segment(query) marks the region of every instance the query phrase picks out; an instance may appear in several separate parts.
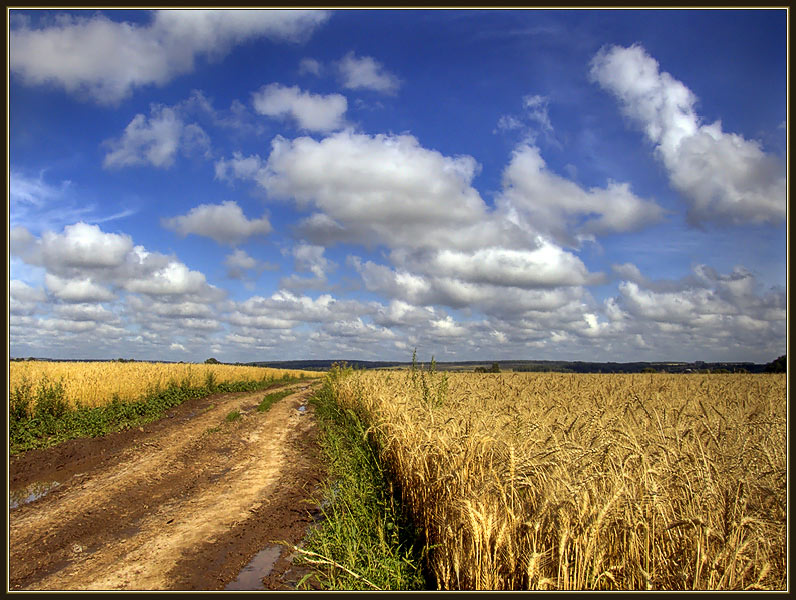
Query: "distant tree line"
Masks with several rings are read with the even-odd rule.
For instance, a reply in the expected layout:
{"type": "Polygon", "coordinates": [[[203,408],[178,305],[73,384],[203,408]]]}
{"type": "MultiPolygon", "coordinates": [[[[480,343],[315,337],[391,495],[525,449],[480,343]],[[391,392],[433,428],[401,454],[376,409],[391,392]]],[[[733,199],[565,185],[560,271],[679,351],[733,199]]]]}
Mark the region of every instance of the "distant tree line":
{"type": "Polygon", "coordinates": [[[765,368],[765,372],[770,373],[786,373],[787,365],[786,355],[782,355],[770,363],[767,364],[765,368]]]}

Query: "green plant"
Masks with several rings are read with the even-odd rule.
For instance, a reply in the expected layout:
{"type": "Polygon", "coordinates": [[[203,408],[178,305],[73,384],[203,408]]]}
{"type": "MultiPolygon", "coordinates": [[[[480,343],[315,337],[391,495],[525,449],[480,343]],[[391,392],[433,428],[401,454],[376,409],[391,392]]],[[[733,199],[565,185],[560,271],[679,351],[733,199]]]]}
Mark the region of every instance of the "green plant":
{"type": "Polygon", "coordinates": [[[321,505],[324,517],[319,527],[311,531],[296,560],[314,565],[314,571],[301,580],[302,587],[306,587],[310,578],[326,589],[346,590],[375,589],[411,590],[427,588],[421,567],[422,560],[420,538],[402,508],[379,457],[380,452],[370,435],[369,425],[356,411],[340,407],[335,396],[335,384],[354,372],[345,366],[334,365],[323,386],[310,400],[315,407],[321,433],[321,446],[330,466],[330,478],[324,489],[321,505]]]}
{"type": "Polygon", "coordinates": [[[257,407],[257,411],[264,412],[268,410],[274,403],[283,398],[295,392],[292,390],[283,390],[281,391],[272,393],[265,396],[257,407]]]}

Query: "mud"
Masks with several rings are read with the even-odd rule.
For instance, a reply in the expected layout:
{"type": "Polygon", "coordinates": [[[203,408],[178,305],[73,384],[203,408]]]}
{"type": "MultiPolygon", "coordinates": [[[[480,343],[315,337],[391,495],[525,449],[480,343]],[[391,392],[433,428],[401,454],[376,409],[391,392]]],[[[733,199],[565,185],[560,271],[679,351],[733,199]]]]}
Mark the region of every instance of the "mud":
{"type": "Polygon", "coordinates": [[[317,495],[325,470],[319,454],[313,406],[306,402],[314,387],[305,383],[289,385],[296,392],[275,403],[266,413],[254,410],[266,392],[225,394],[185,402],[156,423],[94,439],[73,440],[50,449],[32,451],[9,458],[9,496],[26,499],[9,509],[9,588],[13,590],[223,590],[231,585],[246,589],[290,590],[305,572],[291,565],[292,545],[298,545],[318,516],[317,495]],[[243,571],[260,555],[260,576],[239,581],[243,571]],[[26,491],[46,482],[48,492],[28,501],[26,491]],[[224,417],[235,409],[241,412],[241,418],[229,423],[224,417]],[[271,549],[266,566],[261,551],[278,546],[279,553],[271,549]]]}

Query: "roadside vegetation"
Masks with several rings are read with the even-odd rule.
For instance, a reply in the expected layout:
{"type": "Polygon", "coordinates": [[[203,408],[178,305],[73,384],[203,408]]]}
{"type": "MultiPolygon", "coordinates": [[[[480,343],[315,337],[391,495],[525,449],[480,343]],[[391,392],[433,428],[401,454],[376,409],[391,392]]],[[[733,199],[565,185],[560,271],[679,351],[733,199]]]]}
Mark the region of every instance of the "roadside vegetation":
{"type": "Polygon", "coordinates": [[[331,372],[316,400],[324,431],[338,430],[365,444],[343,443],[343,434],[326,435],[325,448],[334,466],[333,486],[327,491],[329,518],[310,540],[324,585],[334,589],[411,588],[407,581],[421,585],[419,557],[435,588],[446,590],[752,590],[781,590],[787,587],[787,392],[785,375],[701,374],[449,374],[416,366],[406,371],[367,372],[338,369],[331,372]],[[413,564],[412,575],[399,575],[392,565],[413,564]],[[388,523],[383,514],[394,514],[402,529],[388,523]],[[374,505],[387,512],[366,512],[363,505],[374,505]],[[395,533],[414,529],[421,539],[395,533]],[[372,473],[374,478],[360,481],[357,473],[372,473]],[[401,491],[399,500],[384,490],[401,491]],[[405,561],[395,549],[408,553],[405,561]]]}
{"type": "Polygon", "coordinates": [[[19,363],[11,363],[9,382],[9,451],[11,455],[27,450],[52,446],[69,439],[98,436],[151,422],[160,418],[170,409],[191,398],[199,398],[218,393],[251,392],[316,377],[316,373],[243,367],[244,371],[222,365],[153,365],[146,363],[125,364],[111,363],[48,363],[38,362],[21,369],[19,363]],[[169,378],[167,367],[174,367],[169,378]],[[242,379],[231,379],[235,374],[242,379]]]}
{"type": "Polygon", "coordinates": [[[400,503],[381,462],[372,432],[355,409],[339,407],[334,393],[339,381],[351,376],[351,368],[335,366],[328,374],[325,382],[312,398],[319,425],[322,450],[329,465],[329,479],[323,491],[321,503],[324,518],[311,530],[300,552],[299,560],[314,566],[315,571],[299,583],[299,589],[317,587],[335,590],[414,590],[427,588],[422,571],[422,541],[400,503]]]}
{"type": "Polygon", "coordinates": [[[283,398],[295,392],[293,389],[289,389],[271,393],[266,395],[261,401],[257,407],[257,411],[261,412],[265,412],[269,410],[272,405],[283,398]]]}

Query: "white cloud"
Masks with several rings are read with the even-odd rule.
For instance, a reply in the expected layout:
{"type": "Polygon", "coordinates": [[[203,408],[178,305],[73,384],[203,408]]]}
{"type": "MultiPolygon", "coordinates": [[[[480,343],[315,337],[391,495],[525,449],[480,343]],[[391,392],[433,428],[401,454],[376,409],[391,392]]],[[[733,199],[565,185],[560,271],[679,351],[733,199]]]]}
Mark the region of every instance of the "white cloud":
{"type": "Polygon", "coordinates": [[[520,129],[523,127],[523,123],[518,119],[511,115],[504,115],[499,118],[497,125],[497,129],[503,131],[508,131],[520,129]]]}
{"type": "Polygon", "coordinates": [[[258,176],[258,181],[272,197],[295,199],[300,208],[313,207],[318,211],[303,223],[306,237],[315,243],[327,245],[339,240],[372,244],[381,243],[391,246],[423,247],[452,246],[479,244],[482,237],[501,238],[502,232],[491,230],[486,206],[470,183],[479,166],[470,156],[448,158],[436,151],[424,149],[413,136],[367,135],[344,130],[318,141],[306,136],[289,141],[279,135],[272,141],[272,150],[264,170],[258,176]]]}
{"type": "Polygon", "coordinates": [[[437,317],[434,307],[428,306],[421,307],[413,305],[401,300],[392,299],[386,307],[380,306],[373,318],[374,322],[385,327],[401,327],[420,326],[426,324],[432,319],[437,317]]]}
{"type": "Polygon", "coordinates": [[[328,11],[276,10],[164,10],[155,12],[153,22],[144,26],[123,22],[115,22],[100,14],[88,18],[60,15],[55,25],[39,29],[31,29],[25,25],[10,30],[9,69],[30,85],[53,83],[71,93],[87,96],[101,104],[114,104],[130,95],[135,88],[153,84],[162,85],[179,75],[193,71],[197,56],[203,55],[212,60],[222,59],[234,45],[258,38],[266,38],[280,42],[301,42],[330,17],[328,11]]]}
{"type": "Polygon", "coordinates": [[[576,280],[562,282],[556,287],[542,287],[535,281],[532,289],[524,289],[504,280],[497,284],[463,280],[449,276],[445,271],[425,269],[429,273],[421,274],[401,268],[396,269],[369,261],[353,258],[350,262],[360,275],[367,290],[382,294],[389,298],[396,299],[413,306],[434,306],[441,305],[456,308],[470,308],[492,315],[504,317],[521,315],[531,311],[554,312],[583,295],[583,287],[574,284],[576,280]]]}
{"type": "Polygon", "coordinates": [[[45,284],[55,297],[66,302],[102,302],[112,300],[116,297],[109,289],[94,282],[89,277],[76,279],[65,279],[51,273],[47,273],[45,277],[45,284]]]}
{"type": "Polygon", "coordinates": [[[9,282],[9,313],[15,315],[30,315],[35,313],[40,304],[45,302],[47,298],[45,293],[42,289],[33,287],[20,280],[12,279],[9,282]]]}
{"type": "Polygon", "coordinates": [[[351,89],[368,89],[388,94],[395,94],[402,83],[395,75],[385,70],[383,65],[369,56],[357,57],[353,52],[349,52],[336,64],[342,79],[344,87],[351,89]]]}
{"type": "Polygon", "coordinates": [[[233,158],[228,160],[224,159],[218,160],[215,164],[215,178],[220,180],[231,181],[234,179],[254,179],[263,167],[263,160],[257,155],[245,157],[238,151],[233,153],[233,158]]]}
{"type": "Polygon", "coordinates": [[[111,207],[107,202],[100,207],[86,199],[79,188],[67,179],[57,184],[46,181],[45,169],[33,176],[12,168],[9,175],[9,221],[11,228],[21,227],[38,232],[48,229],[60,228],[65,225],[80,221],[99,223],[119,219],[134,214],[135,210],[127,206],[111,214],[103,213],[111,207]]]}
{"type": "Polygon", "coordinates": [[[164,218],[162,222],[163,226],[176,231],[183,236],[194,234],[208,237],[221,244],[236,245],[255,235],[265,235],[272,230],[269,220],[264,216],[259,219],[247,219],[242,210],[235,201],[224,201],[220,205],[202,204],[190,210],[188,214],[171,218],[164,218]]]}
{"type": "Polygon", "coordinates": [[[443,273],[450,277],[474,283],[483,283],[501,286],[513,286],[523,288],[581,285],[589,281],[589,275],[585,266],[578,258],[547,241],[541,240],[538,248],[531,250],[515,250],[493,247],[480,249],[471,253],[449,250],[442,250],[435,254],[424,266],[428,273],[443,273]]]}
{"type": "Polygon", "coordinates": [[[59,234],[49,231],[42,233],[40,245],[41,259],[45,266],[58,265],[62,267],[97,268],[118,267],[124,262],[125,258],[133,249],[133,243],[131,238],[126,234],[105,233],[96,225],[90,225],[81,222],[65,227],[63,233],[59,234]]]}
{"type": "Polygon", "coordinates": [[[295,259],[295,266],[298,271],[310,271],[317,279],[325,279],[327,271],[335,266],[333,262],[328,260],[324,255],[325,247],[301,243],[297,245],[293,248],[292,253],[295,259]]]}
{"type": "Polygon", "coordinates": [[[299,74],[312,74],[316,76],[321,76],[322,67],[321,63],[315,59],[307,57],[300,61],[299,70],[299,74]]]}
{"type": "Polygon", "coordinates": [[[277,83],[273,83],[263,87],[253,94],[253,105],[256,112],[267,116],[280,118],[289,117],[293,119],[301,129],[319,132],[329,132],[343,128],[345,124],[344,115],[347,109],[347,101],[345,97],[339,94],[320,95],[302,91],[297,86],[287,87],[277,83]]]}
{"type": "Polygon", "coordinates": [[[638,280],[619,283],[619,296],[611,302],[611,318],[623,321],[626,333],[641,335],[643,341],[659,353],[674,352],[682,353],[691,344],[697,345],[700,354],[709,353],[720,355],[731,351],[747,357],[751,349],[758,353],[774,355],[781,353],[782,334],[786,327],[786,303],[784,290],[762,290],[754,275],[741,266],[724,276],[706,265],[696,265],[691,276],[678,281],[656,282],[635,275],[634,269],[626,266],[620,269],[638,280]]]}
{"type": "Polygon", "coordinates": [[[252,257],[242,249],[237,249],[225,257],[224,263],[227,268],[227,276],[234,279],[244,279],[244,271],[253,271],[258,274],[265,270],[274,270],[278,266],[262,261],[258,260],[252,257]]]}
{"type": "Polygon", "coordinates": [[[103,165],[107,168],[116,168],[147,164],[162,168],[167,168],[173,165],[178,149],[188,153],[198,148],[206,153],[209,148],[209,138],[202,128],[193,123],[186,125],[183,121],[182,116],[173,108],[157,105],[152,105],[149,118],[142,114],[137,114],[127,126],[121,138],[106,141],[109,150],[104,159],[103,165]]]}
{"type": "Polygon", "coordinates": [[[467,329],[454,321],[450,316],[446,316],[444,319],[432,320],[430,323],[434,330],[435,335],[445,338],[453,337],[454,338],[462,337],[468,333],[467,329]]]}
{"type": "Polygon", "coordinates": [[[539,95],[528,95],[523,98],[523,105],[527,112],[529,119],[538,124],[544,134],[553,134],[553,127],[548,114],[548,107],[549,101],[546,97],[539,95]]]}
{"type": "Polygon", "coordinates": [[[134,277],[124,282],[124,287],[129,291],[156,296],[179,296],[189,294],[200,294],[207,286],[206,278],[202,273],[190,269],[182,263],[177,261],[170,261],[164,266],[142,277],[134,277]]]}
{"type": "Polygon", "coordinates": [[[642,127],[647,137],[655,146],[656,153],[667,169],[672,185],[683,194],[689,203],[688,218],[695,223],[708,222],[742,224],[750,223],[780,222],[786,217],[786,190],[784,166],[779,159],[764,152],[759,143],[736,134],[722,132],[721,122],[705,125],[695,111],[696,97],[690,89],[666,72],[659,72],[659,63],[638,44],[626,48],[615,46],[603,48],[591,61],[591,77],[617,98],[625,115],[642,127]]]}
{"type": "Polygon", "coordinates": [[[560,148],[560,143],[555,139],[553,126],[548,113],[549,97],[538,95],[524,95],[522,102],[525,113],[519,117],[509,114],[501,116],[493,133],[514,131],[519,133],[525,144],[535,145],[541,134],[547,142],[552,143],[560,148]]]}
{"type": "Polygon", "coordinates": [[[117,321],[119,320],[115,313],[100,305],[96,304],[80,304],[60,305],[54,308],[57,315],[66,319],[73,321],[81,322],[88,321],[93,323],[105,321],[117,321]]]}
{"type": "Polygon", "coordinates": [[[508,218],[523,223],[524,227],[552,234],[559,242],[574,245],[579,236],[638,230],[661,219],[664,211],[655,202],[639,198],[632,193],[628,184],[611,182],[604,188],[593,188],[585,190],[573,182],[550,171],[547,167],[537,147],[521,143],[514,151],[510,162],[503,174],[503,192],[498,200],[501,210],[505,212],[508,218]]]}

